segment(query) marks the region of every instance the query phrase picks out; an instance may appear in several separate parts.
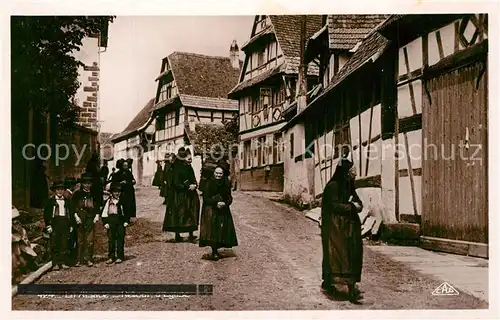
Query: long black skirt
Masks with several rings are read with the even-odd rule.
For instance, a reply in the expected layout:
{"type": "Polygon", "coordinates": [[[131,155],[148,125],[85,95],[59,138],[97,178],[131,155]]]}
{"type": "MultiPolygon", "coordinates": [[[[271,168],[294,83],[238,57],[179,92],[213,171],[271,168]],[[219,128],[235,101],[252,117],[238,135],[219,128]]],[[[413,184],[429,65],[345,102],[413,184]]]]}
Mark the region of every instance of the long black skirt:
{"type": "Polygon", "coordinates": [[[220,209],[204,204],[201,216],[200,231],[199,246],[204,247],[209,246],[219,248],[231,248],[237,246],[238,244],[235,228],[232,216],[229,208],[220,209]]]}
{"type": "Polygon", "coordinates": [[[198,230],[200,207],[200,200],[196,191],[181,191],[181,192],[170,189],[167,202],[162,230],[166,232],[174,232],[178,233],[185,232],[192,232],[198,230]]]}

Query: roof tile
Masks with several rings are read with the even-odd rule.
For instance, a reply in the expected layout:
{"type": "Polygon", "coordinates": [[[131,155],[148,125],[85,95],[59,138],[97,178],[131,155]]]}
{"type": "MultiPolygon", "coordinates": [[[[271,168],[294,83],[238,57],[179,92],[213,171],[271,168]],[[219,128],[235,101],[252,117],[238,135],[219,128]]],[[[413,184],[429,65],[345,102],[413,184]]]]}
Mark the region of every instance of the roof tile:
{"type": "Polygon", "coordinates": [[[237,111],[239,107],[238,106],[238,100],[234,100],[222,98],[204,97],[188,95],[179,95],[183,105],[186,106],[201,108],[216,109],[232,111],[237,111]]]}
{"type": "Polygon", "coordinates": [[[228,93],[238,82],[242,62],[240,60],[240,68],[236,69],[232,67],[229,57],[220,57],[180,52],[174,52],[168,57],[179,92],[179,94],[183,94],[196,96],[226,98],[228,93]]]}
{"type": "Polygon", "coordinates": [[[350,50],[359,42],[363,40],[371,31],[383,22],[390,17],[390,15],[376,14],[371,14],[367,15],[329,15],[327,21],[329,32],[329,41],[330,49],[350,50]]]}

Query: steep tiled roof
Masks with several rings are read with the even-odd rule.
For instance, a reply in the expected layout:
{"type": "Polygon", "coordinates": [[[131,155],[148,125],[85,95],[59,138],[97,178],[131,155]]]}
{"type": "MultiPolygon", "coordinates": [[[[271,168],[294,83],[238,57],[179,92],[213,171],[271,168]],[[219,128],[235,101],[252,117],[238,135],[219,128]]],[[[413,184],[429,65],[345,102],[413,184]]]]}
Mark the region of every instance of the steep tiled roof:
{"type": "MultiPolygon", "coordinates": [[[[301,20],[301,15],[271,15],[270,19],[274,28],[275,32],[277,38],[283,53],[287,57],[300,57],[300,46],[301,20]]],[[[307,15],[306,26],[306,40],[315,34],[319,30],[322,28],[322,19],[321,15],[307,15]]]]}
{"type": "MultiPolygon", "coordinates": [[[[271,20],[272,26],[267,28],[263,32],[268,33],[271,29],[275,35],[284,57],[284,63],[255,77],[241,82],[230,91],[231,94],[254,85],[278,73],[294,74],[298,74],[298,70],[300,63],[300,45],[301,23],[301,15],[272,15],[268,17],[271,20]]],[[[313,36],[316,32],[322,28],[322,19],[321,15],[306,15],[306,40],[313,36]]],[[[319,75],[319,67],[313,63],[308,66],[308,75],[319,75]]],[[[262,35],[260,34],[250,39],[249,42],[262,35]]]]}
{"type": "Polygon", "coordinates": [[[180,97],[181,101],[184,106],[188,106],[192,107],[201,108],[215,109],[231,111],[238,111],[238,100],[234,100],[222,98],[203,97],[188,95],[182,95],[181,93],[180,97]]]}
{"type": "MultiPolygon", "coordinates": [[[[311,102],[310,102],[305,110],[308,110],[319,99],[325,96],[330,91],[336,87],[351,74],[357,70],[363,65],[371,60],[376,60],[387,48],[390,42],[377,32],[373,32],[364,40],[356,51],[343,68],[334,76],[329,84],[321,94],[311,102]]],[[[288,122],[285,128],[287,128],[294,124],[303,112],[296,115],[292,120],[288,122]]]]}
{"type": "MultiPolygon", "coordinates": [[[[271,15],[270,18],[279,44],[287,63],[286,73],[293,74],[298,73],[298,69],[300,58],[300,48],[301,20],[301,15],[271,15]]],[[[322,19],[321,15],[306,15],[306,40],[313,36],[316,32],[322,28],[322,19]]],[[[319,75],[319,68],[315,65],[308,68],[308,73],[315,75],[319,75]]]]}
{"type": "Polygon", "coordinates": [[[155,98],[148,100],[148,102],[141,110],[133,119],[122,132],[112,136],[111,139],[114,142],[121,140],[128,135],[133,132],[138,130],[146,124],[150,119],[152,109],[153,111],[154,105],[155,98]]]}
{"type": "Polygon", "coordinates": [[[226,98],[229,91],[238,83],[242,63],[240,60],[240,68],[236,69],[232,67],[229,57],[217,57],[198,54],[178,52],[173,52],[168,58],[179,92],[179,94],[183,94],[203,97],[226,98]]]}
{"type": "Polygon", "coordinates": [[[362,40],[375,28],[391,16],[390,15],[374,14],[369,15],[328,15],[327,21],[329,32],[329,41],[330,49],[350,50],[350,49],[354,48],[357,43],[362,40]]]}

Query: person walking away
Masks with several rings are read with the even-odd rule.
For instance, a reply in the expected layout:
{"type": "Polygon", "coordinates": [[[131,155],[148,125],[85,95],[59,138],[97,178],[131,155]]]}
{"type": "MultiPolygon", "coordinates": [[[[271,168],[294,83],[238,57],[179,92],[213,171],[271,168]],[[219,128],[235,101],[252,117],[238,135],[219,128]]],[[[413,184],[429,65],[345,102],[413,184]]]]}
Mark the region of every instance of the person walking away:
{"type": "Polygon", "coordinates": [[[117,184],[121,184],[122,189],[120,199],[125,211],[125,215],[130,218],[136,217],[135,197],[135,193],[134,186],[136,183],[135,179],[132,173],[129,169],[127,161],[121,159],[119,166],[119,170],[113,175],[112,183],[117,184]]]}
{"type": "Polygon", "coordinates": [[[218,260],[223,257],[219,254],[218,249],[223,248],[231,248],[238,245],[235,228],[230,209],[232,201],[231,190],[231,186],[228,180],[224,178],[224,170],[221,166],[217,166],[211,179],[207,181],[205,191],[203,194],[203,201],[200,228],[200,233],[199,246],[204,247],[209,246],[212,250],[211,254],[203,256],[205,259],[214,260],[218,260]]]}
{"type": "Polygon", "coordinates": [[[152,185],[158,187],[161,191],[162,183],[162,175],[163,171],[160,159],[156,161],[157,166],[156,170],[152,183],[152,185]]]}
{"type": "Polygon", "coordinates": [[[121,188],[121,184],[111,184],[110,189],[111,196],[106,201],[101,215],[102,223],[107,230],[108,240],[108,257],[107,264],[116,263],[120,263],[125,260],[124,249],[126,228],[129,224],[129,217],[125,215],[126,211],[120,201],[121,188]]]}
{"type": "Polygon", "coordinates": [[[354,181],[356,173],[353,163],[346,159],[342,159],[339,163],[333,176],[324,188],[321,213],[322,220],[321,229],[323,254],[322,273],[323,282],[321,287],[330,295],[336,294],[334,284],[347,285],[349,290],[349,300],[355,304],[362,298],[355,284],[361,280],[363,252],[361,233],[361,222],[358,214],[362,209],[362,204],[354,188],[354,181]]]}
{"type": "Polygon", "coordinates": [[[72,230],[72,223],[70,205],[70,201],[64,197],[64,192],[65,190],[63,181],[56,181],[50,189],[56,194],[49,198],[46,203],[44,209],[44,220],[47,231],[51,236],[51,249],[53,270],[59,270],[60,268],[67,269],[69,268],[68,263],[69,259],[68,242],[69,235],[72,230]]]}
{"type": "Polygon", "coordinates": [[[91,189],[94,178],[90,173],[83,173],[80,180],[82,188],[73,194],[71,207],[73,208],[75,221],[77,225],[78,239],[78,260],[75,266],[79,266],[85,264],[90,267],[93,266],[93,253],[95,238],[95,225],[99,220],[99,208],[92,194],[91,189]]]}
{"type": "Polygon", "coordinates": [[[196,238],[192,233],[198,229],[200,206],[200,200],[197,191],[197,183],[193,169],[190,163],[192,158],[188,149],[180,148],[178,152],[176,163],[172,167],[171,187],[167,190],[173,194],[169,197],[163,229],[163,231],[175,233],[175,241],[179,243],[182,239],[180,233],[189,232],[189,240],[193,242],[196,238]]]}

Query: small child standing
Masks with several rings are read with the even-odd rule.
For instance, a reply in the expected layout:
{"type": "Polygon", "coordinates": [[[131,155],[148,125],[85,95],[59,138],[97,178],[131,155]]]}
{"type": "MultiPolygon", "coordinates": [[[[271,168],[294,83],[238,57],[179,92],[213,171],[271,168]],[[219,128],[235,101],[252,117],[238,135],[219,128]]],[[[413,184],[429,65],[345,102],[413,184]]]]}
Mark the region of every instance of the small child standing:
{"type": "Polygon", "coordinates": [[[51,242],[52,264],[54,270],[58,270],[61,268],[66,269],[70,268],[67,264],[69,259],[68,252],[68,240],[70,233],[72,230],[73,221],[71,217],[70,201],[64,197],[65,185],[60,181],[56,181],[51,188],[55,193],[55,195],[49,198],[45,204],[44,213],[44,219],[47,230],[51,235],[51,242]]]}
{"type": "MultiPolygon", "coordinates": [[[[78,245],[77,247],[78,238],[76,225],[72,224],[73,229],[70,233],[68,241],[69,255],[69,261],[70,265],[76,264],[78,255],[78,245]]],[[[66,177],[64,183],[65,186],[64,197],[71,202],[72,196],[75,191],[77,182],[74,177],[66,177]]],[[[73,223],[76,222],[72,218],[73,223]]],[[[74,219],[74,215],[70,215],[73,217],[74,219]]]]}
{"type": "Polygon", "coordinates": [[[125,258],[124,253],[125,231],[126,227],[129,225],[130,217],[126,216],[123,207],[120,200],[121,186],[119,183],[111,183],[110,190],[111,195],[105,203],[101,216],[104,226],[107,230],[108,238],[108,259],[107,264],[110,264],[114,262],[121,263],[125,258]]]}

